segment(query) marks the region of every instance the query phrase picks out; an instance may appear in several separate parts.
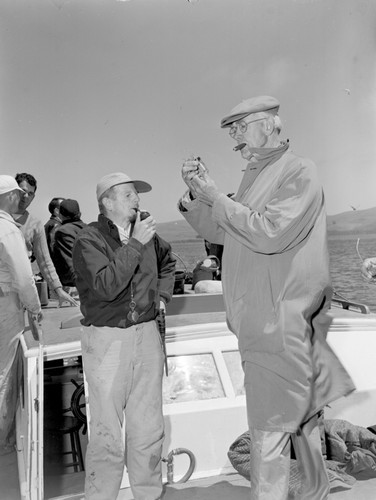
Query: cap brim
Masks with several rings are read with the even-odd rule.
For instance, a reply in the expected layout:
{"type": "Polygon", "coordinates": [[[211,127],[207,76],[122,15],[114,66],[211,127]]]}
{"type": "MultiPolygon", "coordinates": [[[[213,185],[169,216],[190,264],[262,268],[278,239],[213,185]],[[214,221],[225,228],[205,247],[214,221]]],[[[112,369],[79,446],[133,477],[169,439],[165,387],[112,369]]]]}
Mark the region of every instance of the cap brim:
{"type": "Polygon", "coordinates": [[[231,115],[226,117],[221,120],[221,128],[225,128],[230,126],[231,124],[244,118],[253,112],[246,112],[244,113],[240,113],[235,115],[231,115]]]}
{"type": "Polygon", "coordinates": [[[263,112],[270,113],[274,115],[278,115],[279,106],[275,106],[268,108],[258,109],[256,108],[249,111],[242,112],[229,115],[221,120],[221,128],[225,128],[230,126],[231,124],[235,122],[243,119],[249,115],[263,112]]]}
{"type": "Polygon", "coordinates": [[[152,189],[151,185],[143,181],[138,180],[134,180],[129,182],[133,183],[137,191],[137,192],[142,193],[151,191],[152,189]]]}

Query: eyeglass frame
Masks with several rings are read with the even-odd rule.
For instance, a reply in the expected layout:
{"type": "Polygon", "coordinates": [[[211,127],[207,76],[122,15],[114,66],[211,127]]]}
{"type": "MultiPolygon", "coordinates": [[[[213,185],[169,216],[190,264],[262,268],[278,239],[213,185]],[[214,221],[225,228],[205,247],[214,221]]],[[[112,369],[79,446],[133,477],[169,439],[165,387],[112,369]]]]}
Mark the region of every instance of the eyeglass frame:
{"type": "Polygon", "coordinates": [[[238,130],[238,128],[243,135],[247,130],[249,124],[259,121],[267,119],[269,117],[261,117],[263,118],[258,118],[248,122],[244,121],[246,120],[241,120],[238,122],[233,122],[233,123],[229,129],[229,134],[231,137],[235,137],[238,130]],[[240,128],[242,124],[244,124],[243,126],[244,130],[240,130],[242,129],[240,128]],[[236,129],[236,130],[233,129],[237,128],[236,129]]]}

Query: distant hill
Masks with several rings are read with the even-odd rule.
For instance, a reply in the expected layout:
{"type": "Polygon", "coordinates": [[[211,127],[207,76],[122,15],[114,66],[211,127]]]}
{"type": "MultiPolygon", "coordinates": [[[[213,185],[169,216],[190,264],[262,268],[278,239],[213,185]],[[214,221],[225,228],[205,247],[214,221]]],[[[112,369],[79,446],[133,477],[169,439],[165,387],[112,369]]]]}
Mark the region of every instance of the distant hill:
{"type": "Polygon", "coordinates": [[[171,242],[174,241],[183,241],[195,239],[201,239],[198,235],[186,221],[184,219],[180,220],[163,223],[158,223],[157,230],[158,234],[167,241],[171,242]]]}
{"type": "MultiPolygon", "coordinates": [[[[329,237],[338,237],[352,235],[366,235],[372,237],[376,237],[376,207],[363,210],[353,210],[334,215],[327,216],[328,231],[329,237]]],[[[197,239],[201,239],[198,235],[184,219],[158,224],[158,233],[165,239],[170,242],[175,241],[183,241],[197,239]]]]}
{"type": "Polygon", "coordinates": [[[329,236],[344,235],[354,234],[355,235],[368,235],[376,238],[376,207],[363,210],[353,210],[330,216],[327,217],[328,231],[329,236]]]}

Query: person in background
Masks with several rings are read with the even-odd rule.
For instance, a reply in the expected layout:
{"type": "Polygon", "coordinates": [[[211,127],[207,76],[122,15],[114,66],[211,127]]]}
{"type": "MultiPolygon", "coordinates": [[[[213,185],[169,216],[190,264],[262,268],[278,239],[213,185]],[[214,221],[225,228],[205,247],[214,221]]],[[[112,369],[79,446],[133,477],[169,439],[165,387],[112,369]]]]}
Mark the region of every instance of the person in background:
{"type": "Polygon", "coordinates": [[[364,280],[369,283],[374,284],[376,283],[376,257],[372,257],[370,258],[366,258],[363,262],[361,266],[361,274],[364,280]]]}
{"type": "Polygon", "coordinates": [[[210,243],[209,241],[205,240],[204,242],[205,246],[205,249],[207,256],[211,255],[215,255],[219,260],[221,263],[223,251],[223,245],[210,243]]]}
{"type": "MultiPolygon", "coordinates": [[[[72,259],[73,246],[76,238],[79,233],[86,225],[81,219],[81,214],[79,205],[77,201],[72,199],[64,199],[60,206],[60,212],[62,223],[55,231],[52,259],[60,280],[64,287],[75,287],[75,277],[72,259]]],[[[71,294],[71,290],[65,290],[71,294]]]]}
{"type": "Polygon", "coordinates": [[[161,455],[164,436],[164,422],[162,412],[162,382],[164,354],[156,319],[173,294],[175,263],[170,245],[156,234],[156,222],[151,215],[141,221],[139,206],[139,194],[151,191],[149,183],[129,178],[124,172],[105,175],[98,183],[96,191],[100,214],[97,221],[82,229],[76,239],[73,250],[73,264],[76,276],[76,286],[80,297],[83,329],[81,338],[83,365],[88,387],[88,398],[90,409],[90,438],[86,455],[85,500],[115,500],[118,496],[125,463],[128,471],[131,489],[135,500],[158,500],[162,494],[161,455]],[[123,413],[125,425],[125,449],[122,437],[123,413]]]}
{"type": "Polygon", "coordinates": [[[60,307],[64,302],[68,302],[74,306],[78,305],[74,298],[64,291],[51,259],[48,248],[43,225],[41,221],[29,213],[27,209],[35,197],[35,193],[37,188],[37,181],[31,174],[25,173],[18,173],[15,180],[24,192],[20,200],[17,210],[12,214],[17,223],[20,225],[20,229],[24,236],[31,261],[36,260],[39,270],[44,279],[48,284],[50,290],[56,292],[60,307]]]}
{"type": "Polygon", "coordinates": [[[60,210],[60,205],[64,198],[60,197],[55,197],[49,202],[48,209],[51,214],[50,219],[45,223],[44,228],[46,236],[47,243],[50,253],[51,258],[52,256],[52,251],[54,240],[54,233],[57,227],[61,225],[60,210]]]}
{"type": "MultiPolygon", "coordinates": [[[[222,254],[223,256],[223,245],[219,244],[212,243],[206,240],[204,241],[205,245],[205,249],[208,256],[213,255],[218,258],[219,262],[219,266],[218,270],[212,279],[221,280],[222,254]]],[[[235,193],[229,193],[226,195],[230,198],[232,198],[233,197],[235,193]]]]}
{"type": "Polygon", "coordinates": [[[34,320],[40,322],[42,318],[41,306],[23,236],[11,215],[17,208],[22,192],[14,178],[8,175],[0,175],[0,455],[15,451],[15,417],[17,405],[20,371],[19,340],[25,326],[24,317],[24,307],[30,312],[34,320]]]}
{"type": "Polygon", "coordinates": [[[323,191],[313,162],[292,152],[288,141],[280,141],[281,121],[279,115],[279,102],[271,96],[260,96],[242,101],[221,122],[221,128],[229,128],[230,137],[236,142],[235,151],[239,151],[247,165],[237,193],[232,200],[221,192],[200,162],[189,160],[183,164],[182,175],[189,189],[178,203],[180,212],[199,234],[210,242],[224,244],[222,260],[222,280],[228,327],[238,338],[243,369],[251,447],[250,458],[251,500],[286,500],[288,496],[291,440],[303,479],[303,489],[299,498],[306,500],[323,500],[328,498],[330,486],[321,450],[318,414],[328,403],[355,390],[349,376],[327,343],[326,336],[330,323],[328,313],[332,293],[326,235],[326,217],[323,191]]]}

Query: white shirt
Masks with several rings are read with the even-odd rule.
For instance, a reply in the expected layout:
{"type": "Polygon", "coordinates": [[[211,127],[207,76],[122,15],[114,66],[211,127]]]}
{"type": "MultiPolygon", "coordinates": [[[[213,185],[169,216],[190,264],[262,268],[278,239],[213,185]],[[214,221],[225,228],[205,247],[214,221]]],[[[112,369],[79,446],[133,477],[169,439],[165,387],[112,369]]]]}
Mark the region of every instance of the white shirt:
{"type": "Polygon", "coordinates": [[[119,237],[122,244],[127,244],[129,240],[130,235],[129,237],[131,226],[130,224],[128,229],[124,229],[124,228],[116,224],[115,224],[118,229],[119,233],[119,237]]]}

